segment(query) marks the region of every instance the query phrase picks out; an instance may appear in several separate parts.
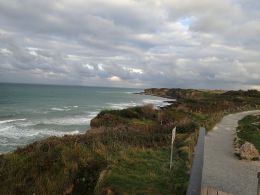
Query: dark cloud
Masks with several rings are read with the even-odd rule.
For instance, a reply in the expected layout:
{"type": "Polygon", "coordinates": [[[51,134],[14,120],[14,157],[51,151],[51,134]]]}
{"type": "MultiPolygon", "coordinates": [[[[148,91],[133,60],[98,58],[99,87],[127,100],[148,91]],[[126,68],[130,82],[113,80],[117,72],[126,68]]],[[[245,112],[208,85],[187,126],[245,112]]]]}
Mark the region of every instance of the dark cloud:
{"type": "Polygon", "coordinates": [[[52,1],[26,0],[22,2],[17,0],[5,1],[0,1],[0,81],[9,82],[49,83],[58,84],[99,85],[137,87],[175,87],[218,88],[260,88],[260,70],[259,66],[260,56],[260,23],[259,2],[254,0],[245,1],[225,0],[218,1],[208,0],[168,0],[144,1],[126,0],[122,1],[114,0],[108,1],[100,0],[76,1],[64,0],[52,1]]]}

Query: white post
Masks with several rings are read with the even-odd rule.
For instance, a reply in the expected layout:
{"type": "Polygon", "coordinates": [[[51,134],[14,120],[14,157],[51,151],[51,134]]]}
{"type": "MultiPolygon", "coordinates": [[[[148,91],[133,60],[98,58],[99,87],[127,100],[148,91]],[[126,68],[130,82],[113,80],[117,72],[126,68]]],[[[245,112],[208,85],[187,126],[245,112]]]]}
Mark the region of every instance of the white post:
{"type": "Polygon", "coordinates": [[[173,144],[175,139],[176,133],[176,128],[177,127],[173,128],[172,133],[171,147],[171,151],[170,164],[170,171],[172,167],[173,150],[173,144]]]}

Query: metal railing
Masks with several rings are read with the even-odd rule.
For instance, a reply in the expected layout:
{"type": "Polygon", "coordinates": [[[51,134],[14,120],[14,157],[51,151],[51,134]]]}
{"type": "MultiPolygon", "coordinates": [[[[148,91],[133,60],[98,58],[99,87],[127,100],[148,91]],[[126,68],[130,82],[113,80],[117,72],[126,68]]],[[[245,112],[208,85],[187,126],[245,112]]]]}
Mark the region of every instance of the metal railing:
{"type": "Polygon", "coordinates": [[[260,173],[259,171],[257,175],[258,179],[258,184],[257,191],[257,195],[260,195],[260,173]]]}
{"type": "Polygon", "coordinates": [[[193,160],[191,172],[190,176],[188,189],[186,195],[200,195],[201,191],[202,174],[204,157],[204,146],[205,132],[205,128],[201,127],[199,131],[199,135],[197,143],[195,150],[195,154],[193,158],[193,160]]]}

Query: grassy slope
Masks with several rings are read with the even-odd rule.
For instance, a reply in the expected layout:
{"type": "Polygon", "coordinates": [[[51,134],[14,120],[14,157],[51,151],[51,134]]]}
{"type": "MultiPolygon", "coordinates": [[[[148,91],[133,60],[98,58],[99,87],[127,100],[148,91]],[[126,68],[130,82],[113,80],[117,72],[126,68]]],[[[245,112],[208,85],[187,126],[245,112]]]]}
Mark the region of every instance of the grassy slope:
{"type": "Polygon", "coordinates": [[[196,141],[198,126],[204,126],[209,130],[227,113],[259,108],[260,104],[259,93],[245,92],[231,92],[225,93],[218,91],[205,91],[190,90],[173,89],[169,90],[156,90],[153,95],[172,97],[178,96],[178,102],[160,111],[155,110],[148,106],[131,108],[119,111],[102,111],[91,123],[92,129],[83,135],[67,136],[60,138],[52,137],[35,143],[11,153],[0,156],[0,194],[94,194],[108,193],[123,194],[185,194],[188,180],[188,172],[191,164],[192,154],[196,141]],[[176,141],[174,147],[174,161],[173,170],[169,171],[169,152],[171,130],[174,126],[178,126],[176,141]]]}
{"type": "Polygon", "coordinates": [[[259,152],[260,150],[260,115],[248,115],[250,116],[246,116],[246,117],[239,121],[239,125],[237,129],[237,135],[240,140],[240,144],[242,145],[245,141],[247,141],[255,145],[259,152]]]}

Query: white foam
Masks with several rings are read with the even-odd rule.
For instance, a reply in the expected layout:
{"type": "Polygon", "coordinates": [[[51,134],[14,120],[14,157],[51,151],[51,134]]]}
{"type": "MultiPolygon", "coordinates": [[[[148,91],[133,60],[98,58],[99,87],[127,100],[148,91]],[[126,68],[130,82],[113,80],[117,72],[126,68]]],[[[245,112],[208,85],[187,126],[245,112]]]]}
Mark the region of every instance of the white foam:
{"type": "Polygon", "coordinates": [[[96,112],[87,112],[86,115],[72,116],[68,117],[64,117],[56,118],[46,119],[38,121],[37,122],[36,124],[55,125],[89,125],[90,121],[99,113],[95,111],[96,112]]]}
{"type": "Polygon", "coordinates": [[[90,117],[90,120],[97,116],[97,114],[100,112],[90,112],[88,116],[89,119],[90,117]]]}
{"type": "Polygon", "coordinates": [[[24,118],[22,119],[14,119],[4,120],[0,121],[0,124],[8,123],[18,121],[23,121],[27,120],[24,118]]]}
{"type": "Polygon", "coordinates": [[[72,109],[67,108],[63,107],[65,108],[60,108],[54,107],[52,108],[51,109],[51,110],[56,111],[68,111],[72,109]]]}
{"type": "Polygon", "coordinates": [[[116,109],[122,109],[130,107],[136,106],[139,104],[132,102],[128,102],[130,103],[107,103],[109,106],[109,108],[116,109]]]}
{"type": "Polygon", "coordinates": [[[163,98],[161,99],[151,99],[145,98],[147,99],[143,99],[141,102],[137,103],[133,102],[133,101],[125,103],[107,103],[108,106],[109,104],[109,108],[114,109],[124,109],[129,107],[140,106],[147,104],[152,104],[156,107],[165,106],[172,104],[168,102],[165,101],[175,101],[172,99],[163,98]]]}
{"type": "Polygon", "coordinates": [[[140,93],[137,91],[130,91],[126,92],[123,93],[127,94],[131,94],[140,93]]]}
{"type": "MultiPolygon", "coordinates": [[[[22,146],[27,144],[13,143],[1,143],[0,146],[22,146]]],[[[0,153],[1,155],[1,151],[0,153]]]]}
{"type": "Polygon", "coordinates": [[[162,99],[143,99],[143,103],[146,104],[152,104],[157,107],[170,105],[172,103],[166,102],[168,101],[175,101],[174,99],[170,99],[164,98],[162,99]]]}
{"type": "Polygon", "coordinates": [[[2,137],[16,140],[15,142],[3,143],[0,144],[7,144],[7,145],[19,143],[21,141],[19,140],[30,139],[39,137],[54,136],[62,136],[67,134],[69,135],[78,134],[81,132],[77,130],[69,131],[58,131],[54,129],[34,129],[26,128],[26,129],[18,127],[14,125],[8,125],[4,126],[0,126],[0,137],[2,137]]]}
{"type": "Polygon", "coordinates": [[[3,132],[5,132],[9,130],[11,128],[8,126],[0,126],[0,133],[3,132]]]}
{"type": "Polygon", "coordinates": [[[70,111],[72,109],[80,107],[76,105],[72,106],[65,106],[61,108],[57,107],[52,107],[51,110],[54,111],[70,111]]]}
{"type": "Polygon", "coordinates": [[[84,116],[86,117],[69,117],[59,118],[55,118],[48,120],[44,121],[43,124],[49,124],[66,125],[80,125],[89,124],[89,123],[92,118],[88,116],[84,116]]]}
{"type": "Polygon", "coordinates": [[[146,103],[157,104],[162,102],[162,100],[148,99],[143,99],[143,102],[146,103]]]}
{"type": "Polygon", "coordinates": [[[144,91],[128,91],[123,93],[127,94],[131,94],[142,93],[144,91]]]}
{"type": "Polygon", "coordinates": [[[45,130],[38,131],[31,135],[29,135],[35,137],[40,136],[44,136],[42,137],[49,136],[58,136],[69,135],[73,135],[81,133],[77,130],[71,131],[59,131],[44,129],[45,130]]]}
{"type": "Polygon", "coordinates": [[[70,135],[78,134],[81,133],[77,130],[69,132],[67,132],[64,134],[67,135],[67,134],[70,135]]]}

